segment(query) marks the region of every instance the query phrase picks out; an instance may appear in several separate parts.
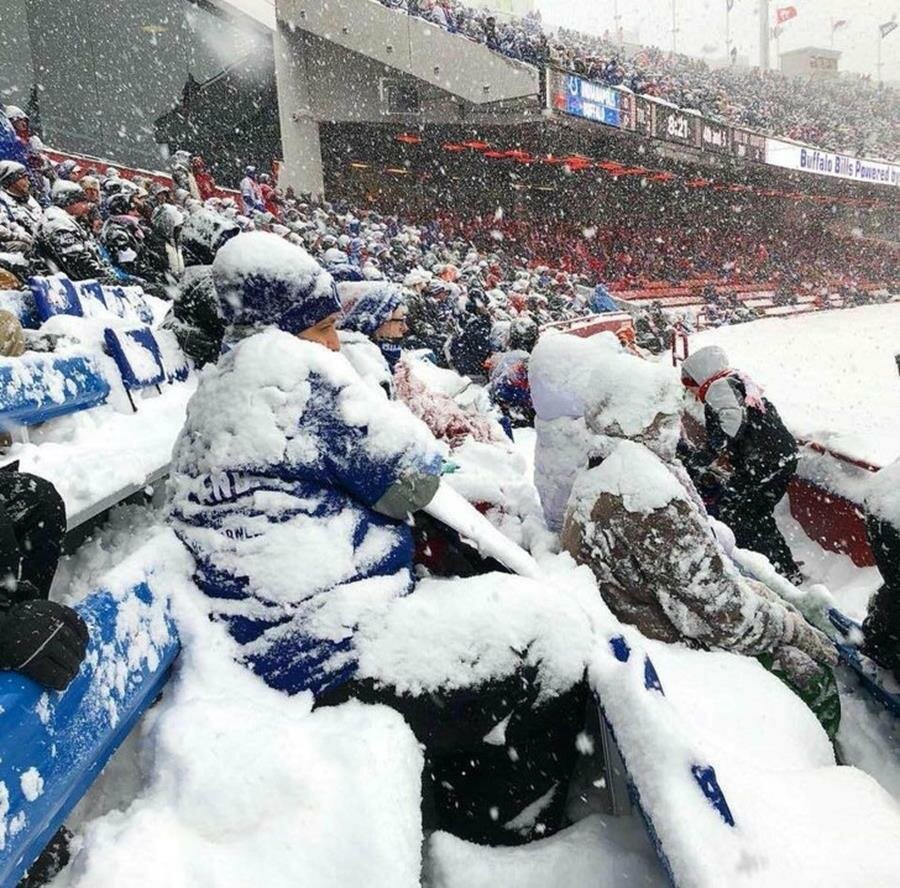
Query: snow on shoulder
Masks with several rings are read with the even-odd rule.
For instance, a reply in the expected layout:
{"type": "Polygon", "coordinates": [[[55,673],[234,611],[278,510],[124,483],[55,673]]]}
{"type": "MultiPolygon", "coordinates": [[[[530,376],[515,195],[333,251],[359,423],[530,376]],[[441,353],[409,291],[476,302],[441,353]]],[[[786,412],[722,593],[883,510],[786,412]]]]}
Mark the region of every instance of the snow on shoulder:
{"type": "Polygon", "coordinates": [[[583,523],[591,522],[590,514],[598,496],[604,492],[621,498],[626,509],[631,512],[645,513],[654,510],[664,508],[675,499],[687,500],[685,489],[659,458],[643,445],[626,440],[616,441],[612,451],[599,466],[581,473],[578,477],[573,488],[570,502],[583,523]]]}
{"type": "Polygon", "coordinates": [[[368,428],[365,446],[373,452],[392,452],[392,442],[414,440],[426,449],[435,447],[429,430],[403,406],[373,395],[372,387],[366,384],[342,355],[275,329],[267,329],[239,343],[232,351],[204,371],[198,390],[189,404],[186,430],[174,451],[185,459],[200,454],[201,463],[195,466],[197,471],[208,472],[239,466],[246,468],[269,466],[291,457],[301,462],[314,456],[309,451],[312,442],[300,431],[300,420],[314,392],[310,379],[314,376],[338,391],[338,407],[347,423],[368,428]],[[209,446],[194,449],[190,430],[202,427],[209,446]]]}
{"type": "Polygon", "coordinates": [[[594,432],[628,438],[638,436],[652,425],[658,416],[673,416],[679,414],[684,402],[684,391],[679,379],[671,367],[639,358],[626,353],[606,353],[597,362],[589,381],[585,402],[585,417],[588,425],[594,432]]]}
{"type": "Polygon", "coordinates": [[[895,526],[900,528],[900,459],[883,469],[875,475],[871,482],[868,494],[866,498],[866,505],[869,511],[895,526]]]}

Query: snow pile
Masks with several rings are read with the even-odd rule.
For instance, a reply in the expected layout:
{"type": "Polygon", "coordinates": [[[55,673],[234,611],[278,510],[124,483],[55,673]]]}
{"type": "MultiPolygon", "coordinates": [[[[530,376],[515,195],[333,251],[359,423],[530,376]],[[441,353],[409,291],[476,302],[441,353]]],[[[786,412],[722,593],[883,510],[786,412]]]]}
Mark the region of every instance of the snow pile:
{"type": "Polygon", "coordinates": [[[67,516],[71,517],[132,485],[141,484],[148,476],[169,465],[174,443],[184,422],[187,403],[195,387],[195,380],[164,387],[162,395],[138,400],[138,413],[122,414],[109,404],[50,421],[30,432],[30,444],[13,444],[8,454],[20,461],[20,470],[46,478],[54,484],[66,504],[67,516]]]}
{"type": "Polygon", "coordinates": [[[883,466],[900,456],[900,388],[894,356],[900,349],[900,303],[827,311],[786,318],[774,318],[701,332],[691,337],[691,352],[705,345],[716,344],[726,349],[732,367],[745,371],[760,384],[794,434],[883,466]]]}
{"type": "Polygon", "coordinates": [[[602,372],[608,365],[608,355],[622,352],[621,345],[613,333],[604,332],[586,339],[553,331],[543,334],[531,356],[529,364],[529,379],[533,405],[539,419],[549,421],[562,417],[577,418],[583,416],[592,391],[591,378],[596,371],[602,372]]]}
{"type": "Polygon", "coordinates": [[[598,360],[585,397],[585,416],[588,426],[596,432],[620,438],[630,438],[638,436],[652,425],[659,415],[674,416],[680,413],[684,400],[684,390],[679,378],[671,367],[638,358],[627,353],[608,354],[598,360]]]}
{"type": "Polygon", "coordinates": [[[473,504],[486,509],[485,514],[491,523],[515,543],[531,550],[546,533],[546,529],[538,493],[533,481],[533,472],[527,460],[509,440],[496,444],[486,444],[470,438],[454,449],[450,458],[458,469],[445,476],[446,483],[473,504]]]}
{"type": "Polygon", "coordinates": [[[674,499],[687,500],[686,492],[673,473],[644,445],[623,439],[615,442],[611,452],[598,467],[579,474],[573,487],[570,502],[574,503],[576,510],[582,510],[578,522],[583,526],[590,522],[590,514],[599,494],[608,493],[622,498],[625,508],[631,512],[645,513],[663,508],[674,499]]]}
{"type": "Polygon", "coordinates": [[[695,651],[643,639],[636,631],[627,628],[623,633],[631,653],[623,663],[608,645],[599,647],[590,672],[644,806],[664,847],[677,884],[700,886],[816,886],[849,884],[886,887],[895,883],[900,859],[900,810],[872,778],[853,768],[836,768],[830,743],[813,715],[794,694],[752,659],[728,653],[695,651]],[[712,766],[736,825],[730,827],[701,791],[691,768],[712,766]],[[645,650],[652,659],[664,692],[646,689],[645,650]]]}
{"type": "Polygon", "coordinates": [[[419,808],[421,751],[400,717],[388,709],[354,704],[312,712],[310,694],[290,698],[269,689],[250,672],[233,662],[234,644],[221,627],[207,620],[205,600],[189,581],[190,561],[173,535],[166,530],[136,554],[117,575],[125,583],[156,565],[156,585],[170,592],[183,646],[174,677],[160,704],[148,713],[138,730],[146,781],[127,810],[111,810],[84,823],[73,864],[54,882],[54,888],[100,888],[110,880],[153,888],[232,888],[239,885],[303,885],[311,888],[363,884],[393,888],[419,885],[421,830],[419,808]]]}
{"type": "Polygon", "coordinates": [[[635,818],[592,815],[551,838],[522,847],[508,848],[491,848],[474,845],[442,832],[435,833],[429,838],[426,871],[430,888],[623,888],[663,888],[668,885],[641,823],[635,818]]]}

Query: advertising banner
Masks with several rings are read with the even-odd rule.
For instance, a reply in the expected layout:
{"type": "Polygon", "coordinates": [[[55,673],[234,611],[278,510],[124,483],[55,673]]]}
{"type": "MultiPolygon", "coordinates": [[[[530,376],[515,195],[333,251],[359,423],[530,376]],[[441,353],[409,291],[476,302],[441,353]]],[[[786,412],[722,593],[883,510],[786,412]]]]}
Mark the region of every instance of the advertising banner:
{"type": "Polygon", "coordinates": [[[623,91],[620,95],[620,105],[622,113],[622,125],[642,136],[649,137],[653,136],[653,103],[644,97],[623,91]]]}
{"type": "Polygon", "coordinates": [[[766,137],[766,163],[791,170],[833,177],[853,181],[895,187],[900,187],[900,165],[864,159],[766,137]]]}
{"type": "Polygon", "coordinates": [[[755,162],[764,163],[766,159],[766,137],[762,135],[745,130],[732,128],[732,150],[735,156],[742,159],[755,162]]]}
{"type": "Polygon", "coordinates": [[[718,153],[731,153],[730,128],[726,125],[703,119],[700,122],[700,149],[718,153]]]}

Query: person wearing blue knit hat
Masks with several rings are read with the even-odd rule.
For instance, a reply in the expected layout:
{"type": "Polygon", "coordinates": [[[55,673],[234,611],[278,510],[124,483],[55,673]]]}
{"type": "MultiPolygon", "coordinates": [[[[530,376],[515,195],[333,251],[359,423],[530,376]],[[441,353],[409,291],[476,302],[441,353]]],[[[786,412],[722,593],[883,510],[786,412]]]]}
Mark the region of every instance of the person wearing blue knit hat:
{"type": "Polygon", "coordinates": [[[339,325],[341,330],[359,333],[370,338],[378,347],[392,372],[401,355],[400,343],[407,333],[405,295],[398,285],[385,282],[374,282],[366,286],[359,298],[348,307],[339,325]]]}
{"type": "MultiPolygon", "coordinates": [[[[235,660],[277,692],[312,697],[316,708],[341,705],[349,700],[389,706],[401,714],[427,753],[422,785],[424,829],[444,829],[481,844],[518,843],[560,827],[586,701],[580,668],[544,674],[528,652],[548,650],[545,626],[558,615],[558,604],[536,594],[531,580],[497,574],[494,583],[510,585],[509,603],[540,610],[532,640],[512,649],[506,635],[491,635],[471,648],[485,661],[460,681],[454,653],[426,684],[411,688],[403,677],[406,662],[418,668],[421,641],[391,627],[404,602],[415,600],[428,610],[432,633],[460,633],[456,580],[424,582],[414,570],[415,543],[432,539],[413,526],[439,489],[444,449],[410,411],[361,377],[342,353],[335,327],[340,312],[333,279],[303,249],[264,232],[238,234],[219,249],[211,270],[224,321],[247,334],[201,374],[172,457],[170,523],[194,559],[196,583],[210,619],[219,626],[235,660]],[[381,643],[407,646],[398,658],[371,654],[381,643]]],[[[392,296],[378,298],[379,312],[359,310],[357,318],[366,329],[393,316],[392,296]]],[[[566,628],[586,639],[587,618],[574,603],[566,610],[566,628]]],[[[491,584],[485,612],[486,632],[499,615],[491,584]]]]}
{"type": "Polygon", "coordinates": [[[301,248],[273,234],[264,232],[247,232],[231,239],[218,251],[212,265],[212,274],[223,320],[234,328],[254,328],[274,327],[281,331],[319,342],[333,351],[340,350],[335,325],[340,315],[341,307],[333,279],[301,248]]]}
{"type": "Polygon", "coordinates": [[[423,425],[361,380],[341,352],[335,328],[341,309],[332,277],[303,249],[267,232],[239,233],[220,248],[212,265],[212,276],[224,323],[243,332],[238,342],[203,373],[173,455],[172,525],[196,559],[198,587],[210,598],[211,618],[223,623],[239,646],[238,658],[273,687],[291,694],[304,690],[323,692],[347,682],[356,670],[351,638],[315,621],[355,583],[376,579],[404,595],[412,584],[413,539],[406,518],[428,504],[438,487],[442,465],[441,448],[423,425]],[[327,544],[333,556],[313,569],[313,558],[327,544]]]}

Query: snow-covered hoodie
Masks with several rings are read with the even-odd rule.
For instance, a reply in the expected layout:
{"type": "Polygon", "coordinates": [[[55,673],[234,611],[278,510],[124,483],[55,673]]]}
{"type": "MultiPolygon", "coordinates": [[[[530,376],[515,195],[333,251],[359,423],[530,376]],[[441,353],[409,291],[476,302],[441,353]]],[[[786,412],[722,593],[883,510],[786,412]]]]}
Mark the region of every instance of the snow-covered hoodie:
{"type": "Polygon", "coordinates": [[[186,424],[174,450],[172,518],[175,531],[197,559],[197,583],[212,600],[211,616],[224,622],[242,649],[241,658],[271,686],[290,693],[308,689],[321,693],[350,679],[357,668],[352,636],[362,614],[410,590],[413,545],[408,525],[372,509],[393,484],[410,473],[440,474],[441,460],[432,435],[406,410],[360,379],[342,355],[272,328],[243,341],[205,372],[189,406],[186,424]]]}
{"type": "Polygon", "coordinates": [[[535,484],[538,490],[548,528],[558,533],[562,526],[566,506],[576,474],[587,466],[595,441],[595,436],[586,426],[584,418],[585,404],[590,392],[590,379],[597,362],[609,353],[621,351],[621,345],[613,334],[603,334],[585,339],[553,331],[542,335],[532,354],[528,367],[528,376],[535,416],[536,445],[535,454],[535,484]]]}
{"type": "Polygon", "coordinates": [[[715,647],[756,655],[790,646],[805,653],[793,651],[784,668],[815,669],[809,658],[821,655],[823,642],[800,617],[766,587],[741,575],[718,541],[702,503],[687,474],[675,457],[679,434],[682,397],[678,381],[669,368],[630,355],[610,353],[603,364],[595,367],[585,414],[588,429],[595,435],[595,466],[580,472],[572,489],[561,544],[575,559],[592,567],[605,602],[621,620],[636,625],[646,636],[670,642],[686,640],[703,647],[715,647]]]}

